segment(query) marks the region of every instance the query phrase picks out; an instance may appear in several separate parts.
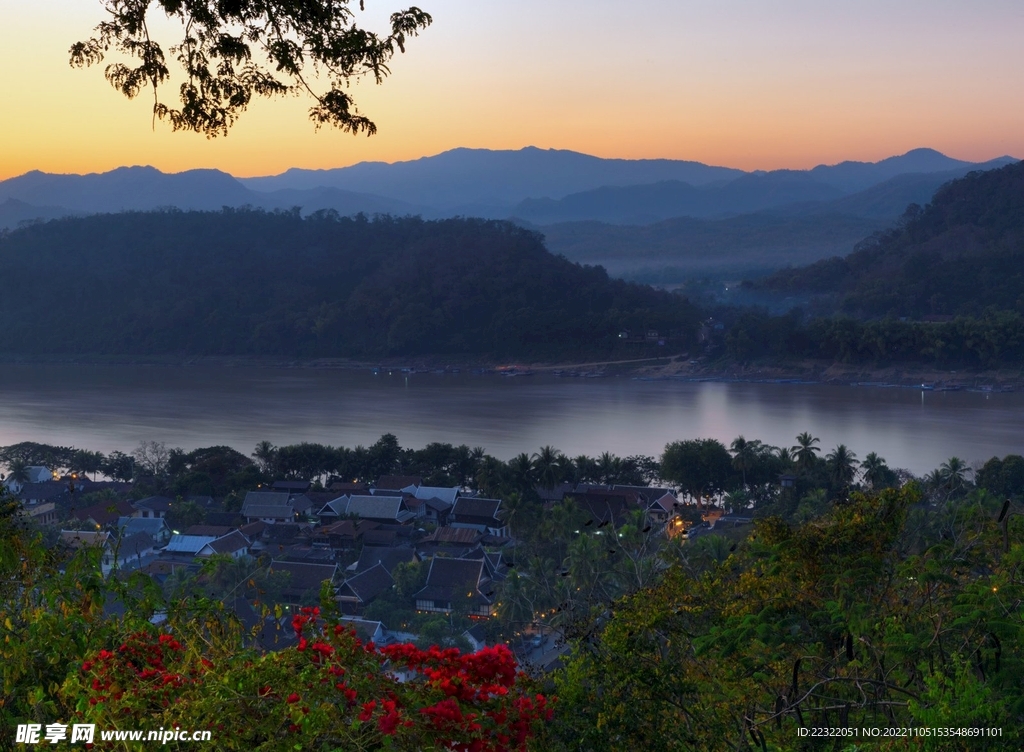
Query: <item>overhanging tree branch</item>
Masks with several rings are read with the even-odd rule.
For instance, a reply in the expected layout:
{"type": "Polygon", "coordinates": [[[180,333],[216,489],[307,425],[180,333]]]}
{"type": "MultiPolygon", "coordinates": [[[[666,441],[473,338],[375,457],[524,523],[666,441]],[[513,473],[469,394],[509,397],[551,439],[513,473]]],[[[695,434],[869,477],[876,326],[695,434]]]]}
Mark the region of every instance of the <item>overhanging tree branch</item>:
{"type": "Polygon", "coordinates": [[[368,75],[379,85],[390,72],[389,63],[396,53],[404,52],[406,42],[432,23],[431,16],[415,6],[390,15],[390,32],[383,36],[357,27],[349,0],[102,0],[109,18],[96,26],[93,37],[70,47],[70,65],[83,68],[102,62],[109,51],[123,54],[131,63],[117,62],[107,65],[105,76],[112,86],[131,100],[147,87],[154,91],[154,116],[169,122],[173,130],[190,130],[210,137],[225,135],[254,97],[306,93],[316,101],[308,113],[317,128],[328,124],[354,134],[374,135],[377,126],[360,112],[346,90],[352,78],[368,75]],[[171,76],[162,45],[150,38],[148,13],[159,12],[182,23],[182,41],[168,47],[186,76],[179,89],[179,107],[161,100],[159,92],[171,76]],[[312,79],[325,85],[326,90],[319,94],[312,79]]]}

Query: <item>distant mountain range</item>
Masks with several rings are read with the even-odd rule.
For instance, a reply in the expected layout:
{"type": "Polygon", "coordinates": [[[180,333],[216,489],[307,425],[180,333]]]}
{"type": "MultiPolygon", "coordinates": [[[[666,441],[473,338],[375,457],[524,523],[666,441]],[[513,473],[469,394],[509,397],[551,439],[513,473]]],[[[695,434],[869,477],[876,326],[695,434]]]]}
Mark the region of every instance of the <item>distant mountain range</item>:
{"type": "Polygon", "coordinates": [[[419,215],[429,219],[462,216],[511,219],[546,232],[553,251],[581,261],[603,263],[627,276],[639,269],[674,268],[683,276],[709,267],[699,254],[714,251],[714,267],[738,273],[775,269],[847,252],[863,236],[898,219],[909,203],[926,204],[939,186],[972,171],[993,169],[1017,161],[1009,156],[978,164],[953,159],[931,149],[918,149],[874,163],[848,162],[801,171],[748,172],[687,161],[603,159],[570,151],[527,148],[515,151],[457,149],[416,160],[391,164],[369,162],[331,170],[290,170],[278,176],[240,179],[216,170],[195,170],[169,175],[150,167],[123,167],[103,174],[59,175],[34,172],[0,182],[0,228],[67,215],[162,209],[207,210],[246,206],[268,210],[300,208],[304,214],[329,209],[344,215],[366,214],[419,215]],[[758,227],[770,225],[772,244],[760,239],[758,227]],[[704,225],[675,221],[678,217],[710,221],[704,225]],[[582,237],[593,238],[590,248],[578,247],[582,237]],[[575,237],[573,249],[558,240],[575,237]],[[750,264],[760,253],[768,264],[750,264]],[[695,245],[694,231],[707,242],[695,245]]]}

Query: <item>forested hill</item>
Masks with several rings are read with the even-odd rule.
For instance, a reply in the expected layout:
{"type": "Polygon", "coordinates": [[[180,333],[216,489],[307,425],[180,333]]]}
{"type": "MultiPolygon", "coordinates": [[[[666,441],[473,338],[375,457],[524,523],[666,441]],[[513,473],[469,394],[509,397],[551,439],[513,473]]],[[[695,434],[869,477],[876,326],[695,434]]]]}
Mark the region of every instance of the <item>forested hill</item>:
{"type": "Polygon", "coordinates": [[[1024,312],[1024,161],[995,170],[972,173],[941,188],[924,210],[912,205],[897,228],[864,241],[850,256],[825,260],[803,268],[779,272],[764,282],[766,289],[791,296],[817,295],[819,306],[862,317],[903,316],[914,318],[928,316],[977,315],[990,308],[1024,312]]]}
{"type": "Polygon", "coordinates": [[[609,279],[602,268],[582,267],[547,252],[539,235],[505,222],[459,219],[429,222],[414,218],[341,218],[324,212],[304,219],[297,213],[226,210],[220,213],[182,212],[127,213],[57,220],[0,235],[0,277],[5,281],[0,303],[0,352],[25,354],[234,355],[305,357],[369,357],[437,354],[553,358],[636,353],[638,347],[618,337],[623,329],[639,334],[651,329],[670,337],[664,350],[687,346],[696,328],[697,312],[683,299],[645,287],[609,279]]]}

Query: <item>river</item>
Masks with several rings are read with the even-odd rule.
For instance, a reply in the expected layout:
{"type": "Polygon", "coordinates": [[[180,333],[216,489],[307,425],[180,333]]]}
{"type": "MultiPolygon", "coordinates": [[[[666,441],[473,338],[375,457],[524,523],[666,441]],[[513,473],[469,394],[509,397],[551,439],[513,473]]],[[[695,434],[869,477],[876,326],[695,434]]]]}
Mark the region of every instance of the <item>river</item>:
{"type": "Polygon", "coordinates": [[[894,466],[924,474],[954,455],[972,463],[1024,450],[1024,393],[923,392],[915,389],[786,384],[640,381],[626,377],[562,378],[546,375],[503,377],[495,375],[382,372],[363,370],[205,366],[114,366],[55,364],[32,365],[0,364],[0,446],[27,440],[104,451],[130,451],[143,439],[187,449],[224,443],[248,454],[261,439],[279,445],[307,441],[348,446],[372,444],[385,431],[397,435],[402,446],[417,448],[434,441],[481,446],[502,460],[549,444],[569,454],[659,455],[668,441],[711,436],[727,444],[739,435],[779,446],[793,445],[795,435],[806,430],[820,438],[823,454],[843,442],[861,458],[873,450],[894,466]]]}

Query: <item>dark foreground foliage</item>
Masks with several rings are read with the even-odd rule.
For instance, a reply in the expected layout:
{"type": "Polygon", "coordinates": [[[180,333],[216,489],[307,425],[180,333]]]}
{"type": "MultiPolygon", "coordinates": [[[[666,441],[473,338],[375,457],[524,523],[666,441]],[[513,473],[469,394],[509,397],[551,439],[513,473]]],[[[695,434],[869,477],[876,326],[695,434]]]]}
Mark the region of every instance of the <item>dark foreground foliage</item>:
{"type": "Polygon", "coordinates": [[[549,749],[580,750],[658,749],[663,750],[845,750],[861,748],[967,750],[1019,748],[1024,724],[1024,697],[1019,678],[1024,667],[1024,552],[1021,521],[991,497],[941,509],[922,504],[913,486],[868,497],[857,495],[817,521],[793,527],[774,517],[760,522],[749,540],[721,563],[696,578],[680,567],[669,569],[660,583],[621,600],[578,636],[573,657],[557,680],[560,700],[549,749]],[[861,728],[953,728],[950,737],[864,739],[861,728]],[[813,738],[800,736],[799,729],[816,727],[857,729],[857,737],[813,738]]]}

